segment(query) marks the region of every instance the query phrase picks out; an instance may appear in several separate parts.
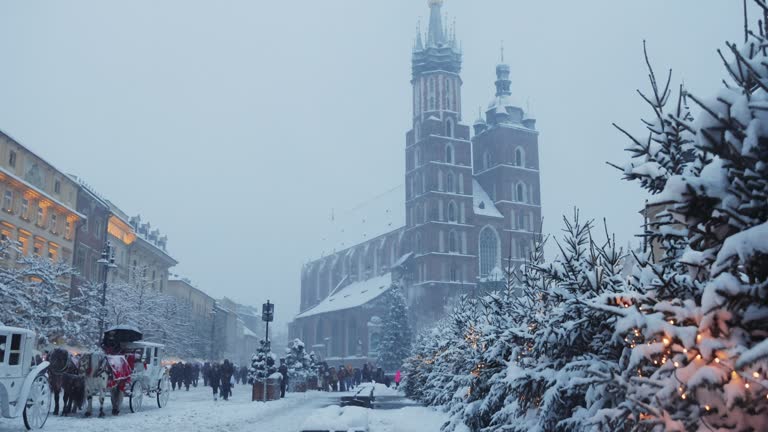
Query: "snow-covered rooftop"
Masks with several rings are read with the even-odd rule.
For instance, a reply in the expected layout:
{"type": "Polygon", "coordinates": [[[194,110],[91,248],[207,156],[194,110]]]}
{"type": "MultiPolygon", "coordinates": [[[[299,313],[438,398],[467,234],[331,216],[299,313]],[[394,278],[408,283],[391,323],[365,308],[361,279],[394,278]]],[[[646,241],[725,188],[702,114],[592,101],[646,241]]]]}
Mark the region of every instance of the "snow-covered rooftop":
{"type": "Polygon", "coordinates": [[[473,210],[476,215],[500,218],[504,217],[495,206],[489,195],[486,193],[477,180],[473,179],[473,210]]]}
{"type": "Polygon", "coordinates": [[[392,276],[390,272],[386,274],[368,279],[363,281],[355,282],[334,293],[322,301],[314,307],[296,316],[296,318],[302,318],[315,315],[354,308],[368,303],[387,291],[392,286],[392,276]]]}
{"type": "Polygon", "coordinates": [[[375,196],[346,211],[334,211],[325,225],[318,228],[318,237],[314,243],[315,249],[313,255],[306,257],[310,261],[333,254],[398,229],[405,225],[405,192],[403,184],[375,196]]]}

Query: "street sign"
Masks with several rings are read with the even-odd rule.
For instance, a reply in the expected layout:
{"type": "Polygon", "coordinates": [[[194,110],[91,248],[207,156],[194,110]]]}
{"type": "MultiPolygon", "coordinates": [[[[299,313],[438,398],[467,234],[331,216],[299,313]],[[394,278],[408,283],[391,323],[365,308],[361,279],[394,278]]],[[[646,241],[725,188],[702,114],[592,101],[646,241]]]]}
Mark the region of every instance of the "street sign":
{"type": "Polygon", "coordinates": [[[264,303],[262,309],[262,320],[266,322],[272,322],[274,318],[274,304],[273,304],[268,301],[266,302],[268,303],[264,303]]]}

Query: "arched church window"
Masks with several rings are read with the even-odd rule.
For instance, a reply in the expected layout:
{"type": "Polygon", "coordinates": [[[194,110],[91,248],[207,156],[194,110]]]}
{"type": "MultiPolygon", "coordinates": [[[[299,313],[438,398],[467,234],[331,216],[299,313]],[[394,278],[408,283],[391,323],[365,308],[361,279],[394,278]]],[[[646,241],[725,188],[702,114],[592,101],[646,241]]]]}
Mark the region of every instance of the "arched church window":
{"type": "MultiPolygon", "coordinates": [[[[445,85],[446,109],[448,110],[455,111],[453,107],[452,91],[451,80],[446,78],[445,85]]],[[[450,136],[454,136],[451,134],[447,135],[450,136]]]]}
{"type": "Polygon", "coordinates": [[[516,185],[516,195],[515,197],[517,202],[527,202],[526,191],[525,185],[521,182],[516,185]]]}
{"type": "Polygon", "coordinates": [[[436,102],[435,95],[435,79],[434,77],[430,77],[428,82],[429,90],[429,110],[435,110],[435,100],[436,102]]]}
{"type": "Polygon", "coordinates": [[[499,240],[496,231],[492,228],[488,226],[481,230],[479,240],[479,264],[480,276],[488,276],[495,268],[500,267],[499,258],[499,240]]]}
{"type": "Polygon", "coordinates": [[[416,121],[414,127],[414,142],[418,142],[420,138],[420,126],[421,126],[419,121],[416,121]]]}
{"type": "Polygon", "coordinates": [[[455,163],[454,162],[454,149],[453,145],[449,144],[446,145],[445,154],[445,159],[446,163],[451,164],[455,163]]]}
{"type": "Polygon", "coordinates": [[[457,213],[456,204],[452,201],[448,203],[447,212],[448,221],[451,222],[456,222],[457,213]]]}
{"type": "Polygon", "coordinates": [[[450,193],[454,193],[455,189],[454,188],[454,179],[453,174],[449,172],[446,176],[445,179],[445,186],[446,184],[445,190],[450,193]]]}
{"type": "Polygon", "coordinates": [[[525,166],[525,158],[523,149],[521,147],[517,147],[515,151],[515,161],[514,161],[516,166],[523,167],[525,166]]]}
{"type": "Polygon", "coordinates": [[[420,166],[421,164],[422,157],[420,148],[416,148],[414,152],[414,168],[416,168],[420,166]]]}
{"type": "Polygon", "coordinates": [[[423,252],[422,238],[420,233],[416,233],[415,237],[414,238],[414,252],[417,254],[422,254],[423,252]]]}
{"type": "Polygon", "coordinates": [[[454,137],[454,124],[452,119],[448,118],[446,121],[446,136],[449,137],[454,137]]]}
{"type": "Polygon", "coordinates": [[[453,230],[449,232],[448,237],[448,251],[452,253],[455,253],[459,251],[459,246],[458,234],[453,230]]]}
{"type": "Polygon", "coordinates": [[[491,168],[492,164],[492,158],[490,152],[486,151],[483,156],[483,166],[486,170],[491,168]]]}

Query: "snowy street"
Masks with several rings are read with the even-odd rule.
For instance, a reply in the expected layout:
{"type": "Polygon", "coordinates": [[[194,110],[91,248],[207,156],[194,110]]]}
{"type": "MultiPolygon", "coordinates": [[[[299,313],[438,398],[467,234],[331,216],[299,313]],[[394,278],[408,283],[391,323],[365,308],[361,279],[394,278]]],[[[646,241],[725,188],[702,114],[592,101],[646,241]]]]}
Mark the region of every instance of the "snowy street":
{"type": "MultiPolygon", "coordinates": [[[[213,402],[210,388],[193,388],[188,391],[173,391],[168,407],[161,409],[145,400],[144,411],[135,414],[131,413],[125,400],[120,416],[116,417],[110,415],[109,401],[105,402],[105,418],[83,418],[81,413],[74,417],[50,417],[43,430],[89,432],[121,431],[204,432],[220,431],[235,432],[244,431],[297,432],[302,423],[317,409],[338,403],[340,397],[350,393],[324,393],[320,392],[288,393],[284,400],[263,403],[250,401],[250,387],[237,385],[230,401],[213,402]]],[[[444,419],[443,415],[429,408],[413,406],[390,410],[372,410],[369,415],[371,432],[397,432],[438,431],[444,419]],[[408,424],[415,419],[419,420],[419,424],[408,424]]],[[[0,419],[0,432],[24,432],[22,419],[0,419]]],[[[97,412],[98,401],[93,411],[97,412]]]]}

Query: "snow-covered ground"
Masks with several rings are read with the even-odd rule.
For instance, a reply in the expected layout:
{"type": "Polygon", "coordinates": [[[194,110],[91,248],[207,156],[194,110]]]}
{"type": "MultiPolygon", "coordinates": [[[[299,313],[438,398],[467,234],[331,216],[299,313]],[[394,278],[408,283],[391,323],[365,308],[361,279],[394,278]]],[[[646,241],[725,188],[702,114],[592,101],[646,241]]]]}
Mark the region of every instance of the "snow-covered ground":
{"type": "MultiPolygon", "coordinates": [[[[306,419],[314,415],[316,410],[338,403],[341,393],[309,392],[304,394],[290,393],[283,400],[264,403],[250,401],[250,389],[245,386],[235,386],[233,398],[229,401],[213,401],[210,388],[194,388],[187,392],[173,391],[167,407],[159,410],[150,400],[145,400],[144,411],[132,415],[125,400],[120,416],[112,417],[109,402],[105,401],[105,418],[83,418],[80,413],[74,417],[50,417],[44,429],[51,431],[102,432],[116,431],[205,432],[221,431],[230,432],[248,431],[297,432],[306,419]]],[[[445,420],[444,414],[423,407],[409,406],[394,410],[370,410],[369,417],[371,432],[395,432],[438,431],[445,420]]],[[[20,432],[24,430],[22,419],[0,419],[0,432],[20,432]]]]}

